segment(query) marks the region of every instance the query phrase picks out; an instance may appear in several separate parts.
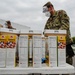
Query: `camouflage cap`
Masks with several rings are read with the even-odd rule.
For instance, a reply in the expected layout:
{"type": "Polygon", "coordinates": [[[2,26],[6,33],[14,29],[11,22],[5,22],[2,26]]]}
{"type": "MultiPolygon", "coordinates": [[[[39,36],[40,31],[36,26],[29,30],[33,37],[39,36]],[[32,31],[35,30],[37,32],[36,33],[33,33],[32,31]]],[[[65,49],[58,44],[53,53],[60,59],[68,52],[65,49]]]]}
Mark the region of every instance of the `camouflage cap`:
{"type": "Polygon", "coordinates": [[[48,2],[42,7],[46,6],[49,7],[54,5],[50,2],[48,2]]]}

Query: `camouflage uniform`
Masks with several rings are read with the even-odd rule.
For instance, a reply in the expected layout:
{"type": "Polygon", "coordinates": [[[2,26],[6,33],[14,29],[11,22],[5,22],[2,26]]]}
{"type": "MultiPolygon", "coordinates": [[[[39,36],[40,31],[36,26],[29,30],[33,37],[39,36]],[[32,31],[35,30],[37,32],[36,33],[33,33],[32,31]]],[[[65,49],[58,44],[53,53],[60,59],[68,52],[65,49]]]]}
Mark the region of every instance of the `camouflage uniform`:
{"type": "MultiPolygon", "coordinates": [[[[66,40],[66,44],[70,44],[71,42],[70,29],[69,30],[70,27],[69,18],[67,14],[64,10],[57,10],[59,11],[55,11],[53,15],[51,15],[47,21],[47,22],[44,29],[48,29],[61,30],[66,30],[67,32],[66,40]]],[[[66,57],[66,62],[72,65],[72,57],[68,57],[67,59],[66,57]]],[[[52,6],[51,2],[49,2],[43,6],[47,6],[47,7],[51,4],[52,6]]],[[[65,73],[65,75],[66,75],[66,74],[65,73]]],[[[68,74],[67,73],[67,75],[68,75],[68,74]]]]}
{"type": "Polygon", "coordinates": [[[54,15],[50,16],[50,18],[48,19],[44,29],[49,29],[60,30],[58,29],[63,30],[67,30],[67,39],[66,40],[68,41],[66,41],[68,45],[71,41],[70,36],[71,38],[70,33],[69,26],[70,28],[69,23],[69,18],[65,11],[63,10],[57,10],[59,11],[55,11],[54,15]]]}

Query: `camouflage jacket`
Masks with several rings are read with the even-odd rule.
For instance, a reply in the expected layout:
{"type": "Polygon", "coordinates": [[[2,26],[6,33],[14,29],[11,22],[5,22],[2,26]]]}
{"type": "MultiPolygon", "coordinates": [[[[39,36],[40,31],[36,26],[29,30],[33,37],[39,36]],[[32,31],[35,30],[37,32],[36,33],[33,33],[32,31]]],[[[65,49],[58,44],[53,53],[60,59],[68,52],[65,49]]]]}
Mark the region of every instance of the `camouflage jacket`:
{"type": "Polygon", "coordinates": [[[51,16],[50,17],[47,21],[47,22],[44,29],[49,29],[60,30],[58,29],[63,30],[67,30],[67,34],[66,41],[68,45],[71,41],[70,36],[71,38],[70,33],[70,27],[69,18],[67,14],[64,10],[57,10],[59,11],[55,11],[55,13],[51,16]]]}

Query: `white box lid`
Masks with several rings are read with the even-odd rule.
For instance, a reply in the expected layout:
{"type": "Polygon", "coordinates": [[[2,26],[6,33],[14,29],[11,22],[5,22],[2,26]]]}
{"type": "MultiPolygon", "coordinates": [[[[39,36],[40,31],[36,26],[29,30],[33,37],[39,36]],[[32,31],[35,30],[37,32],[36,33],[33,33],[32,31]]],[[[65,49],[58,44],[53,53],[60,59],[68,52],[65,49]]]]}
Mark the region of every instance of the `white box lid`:
{"type": "Polygon", "coordinates": [[[42,34],[42,31],[36,30],[22,30],[21,29],[20,34],[42,34]]]}
{"type": "Polygon", "coordinates": [[[66,30],[46,30],[48,29],[44,30],[44,34],[66,34],[66,30]]]}

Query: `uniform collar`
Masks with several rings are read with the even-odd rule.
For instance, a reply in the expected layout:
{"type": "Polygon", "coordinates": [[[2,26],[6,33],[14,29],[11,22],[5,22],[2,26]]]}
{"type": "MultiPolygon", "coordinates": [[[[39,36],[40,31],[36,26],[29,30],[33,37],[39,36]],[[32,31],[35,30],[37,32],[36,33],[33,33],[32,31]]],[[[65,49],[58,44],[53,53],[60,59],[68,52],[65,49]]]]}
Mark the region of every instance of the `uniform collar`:
{"type": "Polygon", "coordinates": [[[57,11],[54,11],[54,14],[50,16],[53,17],[57,16],[57,11]]]}

